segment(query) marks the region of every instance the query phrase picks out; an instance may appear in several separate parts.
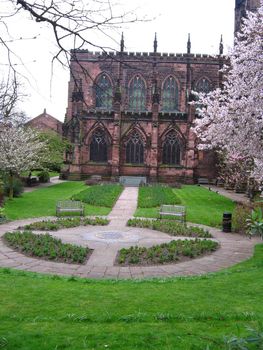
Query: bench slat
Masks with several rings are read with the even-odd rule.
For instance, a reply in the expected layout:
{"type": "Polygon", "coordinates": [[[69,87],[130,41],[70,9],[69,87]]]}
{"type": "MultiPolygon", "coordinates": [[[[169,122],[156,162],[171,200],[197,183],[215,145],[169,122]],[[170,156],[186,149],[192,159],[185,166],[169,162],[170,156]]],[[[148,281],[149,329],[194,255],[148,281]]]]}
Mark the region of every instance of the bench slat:
{"type": "Polygon", "coordinates": [[[84,206],[82,202],[80,201],[66,200],[64,201],[58,201],[56,207],[56,213],[57,215],[62,212],[78,212],[81,214],[79,215],[84,215],[84,206]]]}
{"type": "Polygon", "coordinates": [[[164,205],[161,205],[159,213],[161,219],[162,217],[162,215],[167,215],[179,217],[181,218],[184,223],[186,220],[186,210],[185,206],[173,205],[168,205],[162,204],[164,205]]]}

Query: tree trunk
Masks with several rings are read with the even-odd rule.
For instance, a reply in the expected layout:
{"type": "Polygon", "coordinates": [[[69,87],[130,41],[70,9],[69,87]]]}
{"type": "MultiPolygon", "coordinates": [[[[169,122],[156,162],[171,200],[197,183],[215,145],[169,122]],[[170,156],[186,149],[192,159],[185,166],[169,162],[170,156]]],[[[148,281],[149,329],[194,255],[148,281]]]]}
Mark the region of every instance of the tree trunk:
{"type": "Polygon", "coordinates": [[[12,172],[10,172],[9,177],[9,199],[13,199],[14,191],[13,185],[14,181],[14,176],[12,172]]]}

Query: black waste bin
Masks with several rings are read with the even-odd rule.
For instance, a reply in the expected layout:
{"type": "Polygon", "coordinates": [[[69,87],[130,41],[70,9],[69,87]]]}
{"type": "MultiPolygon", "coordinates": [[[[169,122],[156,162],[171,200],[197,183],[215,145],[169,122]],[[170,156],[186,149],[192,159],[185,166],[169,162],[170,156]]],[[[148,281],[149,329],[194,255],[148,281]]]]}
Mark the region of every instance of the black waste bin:
{"type": "Polygon", "coordinates": [[[223,214],[223,219],[222,224],[223,232],[231,232],[232,214],[233,213],[226,212],[224,213],[223,214]]]}

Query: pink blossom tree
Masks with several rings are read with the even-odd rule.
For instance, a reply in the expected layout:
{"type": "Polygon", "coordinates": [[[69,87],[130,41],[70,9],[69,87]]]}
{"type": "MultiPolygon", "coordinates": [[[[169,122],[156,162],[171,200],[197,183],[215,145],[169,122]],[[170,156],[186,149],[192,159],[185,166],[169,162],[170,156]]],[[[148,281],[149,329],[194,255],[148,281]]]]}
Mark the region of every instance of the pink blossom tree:
{"type": "Polygon", "coordinates": [[[195,102],[199,114],[194,123],[194,130],[197,135],[199,144],[199,149],[214,149],[219,150],[225,154],[225,160],[231,163],[233,158],[242,159],[251,159],[253,165],[249,174],[259,181],[263,181],[263,0],[261,0],[261,5],[256,13],[247,13],[247,17],[244,21],[241,32],[237,34],[234,47],[229,55],[230,66],[224,68],[225,78],[222,89],[217,89],[206,94],[202,93],[197,93],[199,102],[195,102]]]}

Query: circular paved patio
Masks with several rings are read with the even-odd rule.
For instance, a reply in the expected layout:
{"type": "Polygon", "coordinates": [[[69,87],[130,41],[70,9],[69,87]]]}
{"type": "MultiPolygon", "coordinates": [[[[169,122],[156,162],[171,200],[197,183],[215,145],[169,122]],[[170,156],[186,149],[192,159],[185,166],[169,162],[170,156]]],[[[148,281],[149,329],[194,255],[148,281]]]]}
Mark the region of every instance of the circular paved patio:
{"type": "MultiPolygon", "coordinates": [[[[60,238],[63,242],[67,242],[90,247],[94,250],[88,261],[83,265],[60,263],[31,258],[17,252],[8,247],[0,239],[0,266],[35,272],[63,275],[77,276],[88,278],[140,278],[182,276],[191,275],[197,275],[217,271],[235,264],[251,257],[253,253],[254,245],[260,241],[259,239],[249,239],[241,235],[224,233],[217,229],[203,226],[209,230],[213,236],[220,244],[220,248],[215,252],[209,255],[189,261],[173,264],[150,266],[135,266],[123,267],[114,265],[117,252],[120,248],[127,247],[134,245],[149,247],[158,244],[186,237],[174,237],[164,233],[147,229],[128,227],[126,225],[127,220],[132,217],[136,209],[138,193],[138,188],[128,187],[122,193],[108,217],[111,220],[109,226],[85,226],[61,230],[50,233],[54,236],[60,238]]],[[[40,221],[47,218],[39,218],[26,220],[14,221],[0,226],[0,238],[6,231],[11,231],[34,221],[40,221]]]]}
{"type": "MultiPolygon", "coordinates": [[[[161,277],[195,275],[218,271],[248,258],[253,254],[253,247],[259,241],[255,239],[251,240],[243,236],[223,233],[219,230],[212,228],[208,228],[214,237],[220,244],[220,248],[212,254],[200,258],[185,262],[167,265],[145,266],[134,266],[126,267],[114,266],[115,258],[118,250],[123,247],[128,247],[132,245],[144,246],[149,247],[153,245],[185,237],[172,237],[164,233],[147,229],[114,226],[114,224],[109,226],[87,226],[68,229],[64,229],[50,233],[56,237],[61,238],[63,242],[73,243],[88,246],[94,250],[90,258],[85,265],[70,264],[53,262],[27,257],[15,251],[8,247],[0,239],[0,266],[35,272],[91,278],[128,278],[161,277]]],[[[33,221],[38,221],[33,219],[16,221],[6,224],[0,226],[0,236],[7,231],[15,230],[18,226],[22,226],[33,221]]]]}

